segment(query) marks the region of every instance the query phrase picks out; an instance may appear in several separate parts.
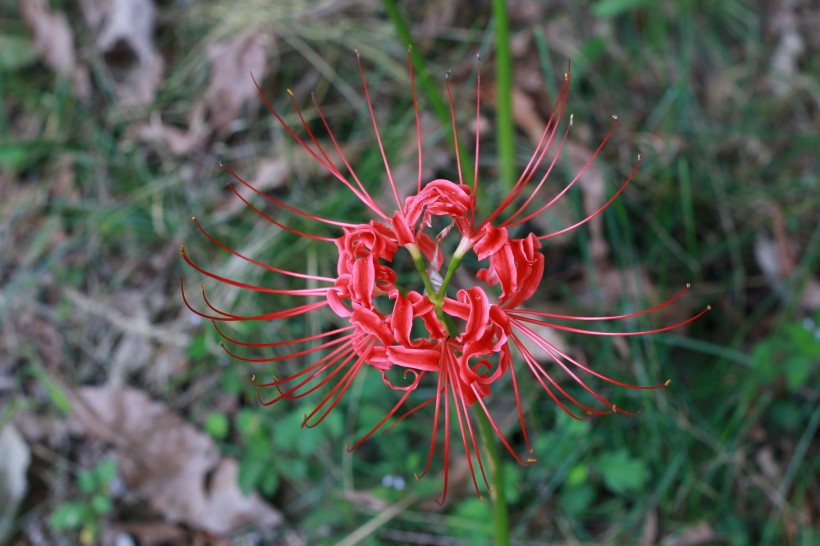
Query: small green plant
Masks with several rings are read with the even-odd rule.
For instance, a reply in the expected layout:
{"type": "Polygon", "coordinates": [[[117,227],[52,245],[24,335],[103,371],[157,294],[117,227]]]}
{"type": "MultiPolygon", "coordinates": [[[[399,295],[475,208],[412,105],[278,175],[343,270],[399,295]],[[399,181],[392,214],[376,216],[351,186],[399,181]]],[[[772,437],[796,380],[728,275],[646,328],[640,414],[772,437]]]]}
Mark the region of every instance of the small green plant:
{"type": "Polygon", "coordinates": [[[804,385],[810,384],[809,377],[820,369],[817,364],[820,360],[820,312],[812,318],[808,317],[801,321],[788,322],[776,330],[768,337],[757,344],[752,353],[752,358],[756,368],[763,378],[769,380],[782,377],[786,388],[789,392],[794,392],[804,385]]]}
{"type": "MultiPolygon", "coordinates": [[[[235,425],[239,433],[244,453],[240,457],[239,484],[244,493],[257,489],[265,496],[275,495],[280,483],[280,478],[286,475],[292,478],[306,478],[311,472],[306,458],[317,452],[324,441],[324,436],[313,433],[304,433],[302,425],[306,408],[278,419],[268,419],[264,413],[257,408],[244,408],[236,414],[235,425]]],[[[330,438],[338,438],[342,432],[343,423],[339,414],[331,414],[327,420],[330,438]]]]}
{"type": "Polygon", "coordinates": [[[117,474],[117,462],[113,459],[104,459],[91,469],[80,471],[76,477],[76,485],[80,492],[80,497],[76,500],[66,502],[58,505],[52,513],[49,522],[51,529],[56,532],[63,531],[75,531],[81,544],[96,544],[100,531],[100,521],[114,509],[109,493],[111,483],[117,474]]]}

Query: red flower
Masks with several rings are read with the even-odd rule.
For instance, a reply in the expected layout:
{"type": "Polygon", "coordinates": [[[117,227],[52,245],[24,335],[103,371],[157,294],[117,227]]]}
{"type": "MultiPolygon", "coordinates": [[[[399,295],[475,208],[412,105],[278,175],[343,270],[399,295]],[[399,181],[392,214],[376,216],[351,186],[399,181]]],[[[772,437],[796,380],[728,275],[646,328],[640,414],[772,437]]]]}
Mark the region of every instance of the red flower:
{"type": "Polygon", "coordinates": [[[526,369],[552,400],[573,418],[584,419],[590,414],[625,413],[587,384],[590,377],[630,389],[655,389],[664,385],[638,386],[615,380],[581,363],[536,333],[532,325],[589,335],[630,336],[666,331],[693,321],[707,310],[677,324],[641,332],[595,331],[564,324],[568,321],[613,321],[651,313],[676,301],[686,289],[667,301],[640,312],[600,317],[577,317],[528,309],[525,304],[539,288],[545,269],[541,242],[586,223],[606,208],[630,184],[638,165],[609,200],[593,214],[561,230],[539,235],[523,231],[525,223],[553,205],[579,180],[612,133],[615,123],[580,172],[553,198],[533,210],[532,203],[543,188],[567,138],[572,118],[559,140],[556,136],[567,98],[570,74],[566,74],[548,124],[531,158],[511,192],[485,220],[477,221],[478,176],[469,186],[463,182],[459,163],[459,182],[440,179],[421,184],[422,147],[415,88],[413,94],[417,123],[419,176],[416,193],[402,199],[387,160],[360,62],[363,88],[396,210],[390,213],[382,209],[360,181],[335,138],[319,107],[315,105],[330,139],[347,172],[337,169],[305,122],[291,94],[291,99],[308,138],[300,138],[259,91],[271,112],[293,138],[376,217],[367,224],[353,224],[312,215],[258,191],[226,166],[231,177],[280,209],[341,230],[336,239],[298,231],[272,218],[248,201],[230,184],[229,188],[255,212],[281,229],[335,246],[338,254],[335,279],[276,268],[238,253],[211,236],[197,220],[196,225],[215,245],[250,263],[282,275],[323,284],[322,288],[276,289],[227,278],[201,268],[181,249],[184,260],[200,273],[223,283],[247,290],[306,298],[304,303],[261,315],[242,316],[215,308],[202,291],[207,313],[193,308],[182,290],[186,305],[199,315],[217,323],[253,320],[274,321],[288,319],[327,308],[350,325],[299,339],[275,342],[248,342],[235,339],[217,325],[217,331],[229,345],[257,349],[299,346],[283,356],[250,358],[224,347],[234,357],[250,363],[275,363],[315,353],[317,361],[290,376],[256,383],[258,389],[275,388],[276,396],[260,402],[266,406],[284,399],[300,399],[326,386],[330,389],[304,421],[304,426],[316,426],[339,402],[365,364],[380,370],[386,386],[404,393],[396,404],[374,428],[349,449],[355,449],[397,414],[427,374],[435,376],[435,395],[399,415],[395,423],[433,404],[433,429],[424,475],[430,469],[443,420],[444,493],[446,497],[450,450],[450,420],[454,412],[475,489],[479,491],[475,467],[487,483],[470,410],[485,412],[498,438],[517,461],[526,464],[504,435],[486,405],[496,383],[509,372],[524,442],[530,447],[519,394],[517,372],[526,369]],[[452,276],[470,250],[487,265],[475,273],[475,283],[452,294],[452,276]],[[402,246],[412,259],[424,288],[399,287],[393,258],[402,246]],[[559,369],[602,405],[593,407],[575,397],[555,377],[559,369]],[[455,226],[460,238],[442,276],[447,236],[455,226]],[[553,145],[552,160],[526,197],[523,192],[534,183],[535,174],[553,145]],[[430,233],[434,217],[443,217],[450,225],[438,234],[430,233]],[[527,342],[540,348],[549,359],[541,363],[527,347],[527,342]],[[388,372],[396,367],[405,380],[401,387],[388,377],[388,372]],[[501,294],[492,297],[494,286],[501,294]]]}

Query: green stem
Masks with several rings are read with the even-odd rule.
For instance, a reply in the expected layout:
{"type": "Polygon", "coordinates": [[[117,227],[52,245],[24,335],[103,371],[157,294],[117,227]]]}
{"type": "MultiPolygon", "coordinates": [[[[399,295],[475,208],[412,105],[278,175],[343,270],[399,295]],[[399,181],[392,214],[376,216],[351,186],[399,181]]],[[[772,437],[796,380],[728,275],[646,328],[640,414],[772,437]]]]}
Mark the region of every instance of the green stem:
{"type": "Polygon", "coordinates": [[[493,516],[494,546],[509,546],[509,519],[507,507],[505,483],[503,472],[503,467],[495,440],[495,436],[487,415],[479,405],[476,413],[483,447],[490,473],[490,477],[493,487],[491,497],[493,516]]]}
{"type": "Polygon", "coordinates": [[[493,0],[493,9],[496,43],[496,109],[497,119],[496,123],[498,152],[499,174],[502,189],[508,192],[512,190],[515,180],[515,137],[512,110],[512,67],[509,31],[509,24],[506,6],[506,0],[493,0]]]}
{"type": "Polygon", "coordinates": [[[463,256],[456,256],[454,255],[451,259],[449,263],[448,268],[443,279],[442,284],[436,296],[436,297],[442,301],[446,292],[446,289],[454,274],[460,265],[463,258],[463,256]]]}
{"type": "Polygon", "coordinates": [[[417,248],[413,250],[409,250],[411,254],[412,260],[417,271],[421,277],[429,298],[435,303],[437,303],[433,298],[437,296],[437,294],[430,280],[426,270],[426,266],[420,253],[417,248]]]}

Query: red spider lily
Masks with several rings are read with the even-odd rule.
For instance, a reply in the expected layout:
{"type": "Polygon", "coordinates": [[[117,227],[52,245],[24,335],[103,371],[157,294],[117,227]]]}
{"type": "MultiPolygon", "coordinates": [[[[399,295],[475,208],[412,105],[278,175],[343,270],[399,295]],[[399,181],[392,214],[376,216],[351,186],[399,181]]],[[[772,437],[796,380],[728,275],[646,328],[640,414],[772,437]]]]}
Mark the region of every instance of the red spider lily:
{"type": "MultiPolygon", "coordinates": [[[[639,386],[615,380],[578,361],[537,333],[533,326],[543,326],[574,333],[603,336],[632,336],[661,332],[680,327],[700,317],[708,308],[679,323],[644,331],[595,331],[565,324],[574,321],[617,321],[651,313],[670,305],[682,296],[688,286],[670,299],[651,308],[622,315],[582,317],[543,312],[524,307],[540,285],[544,272],[542,241],[567,232],[593,219],[623,192],[636,173],[641,159],[611,198],[596,211],[572,225],[547,234],[522,233],[516,239],[509,232],[522,232],[525,223],[554,205],[581,178],[613,132],[617,118],[585,165],[563,189],[541,206],[530,206],[540,196],[568,137],[572,116],[561,135],[558,130],[566,106],[570,79],[567,71],[546,127],[530,159],[510,193],[485,219],[477,221],[478,175],[467,185],[457,162],[458,182],[441,179],[422,184],[422,139],[412,65],[408,57],[417,133],[419,174],[414,195],[402,198],[388,163],[360,59],[359,70],[373,128],[396,209],[392,213],[383,209],[363,184],[341,148],[318,104],[312,101],[345,171],[337,168],[305,120],[291,92],[290,99],[306,136],[298,136],[256,86],[270,112],[305,151],[353,194],[376,218],[367,224],[357,224],[316,216],[259,191],[226,166],[233,179],[276,207],[342,232],[335,238],[299,231],[275,219],[244,198],[233,183],[228,186],[254,212],[283,230],[324,243],[333,243],[337,252],[337,274],[334,278],[289,271],[260,262],[235,251],[215,238],[195,219],[196,225],[209,240],[236,257],[277,274],[323,285],[319,288],[275,289],[221,276],[198,266],[181,247],[182,259],[205,276],[245,290],[304,298],[306,302],[261,315],[238,315],[216,308],[201,290],[207,312],[195,309],[182,291],[186,305],[197,315],[212,321],[226,344],[249,349],[288,348],[289,353],[271,357],[247,357],[223,344],[229,355],[249,363],[276,363],[314,355],[317,361],[293,374],[266,382],[255,382],[263,406],[287,399],[299,399],[326,387],[323,398],[303,422],[309,428],[321,422],[342,399],[362,367],[368,365],[380,371],[387,387],[404,392],[392,410],[349,450],[354,450],[394,417],[394,425],[426,406],[433,406],[433,429],[423,477],[431,467],[439,432],[443,428],[444,485],[441,501],[446,497],[449,470],[451,420],[453,412],[476,492],[480,491],[475,469],[488,486],[474,431],[474,411],[484,412],[502,444],[520,464],[533,461],[521,458],[485,405],[496,383],[509,373],[524,443],[530,448],[516,374],[525,368],[553,401],[572,418],[585,419],[594,414],[626,413],[587,384],[590,377],[631,389],[658,389],[665,385],[639,386]],[[326,308],[350,325],[298,339],[275,342],[250,342],[234,339],[218,322],[286,320],[326,308]],[[394,256],[403,248],[411,257],[425,289],[417,291],[397,284],[394,256]],[[475,283],[450,295],[453,274],[470,251],[487,265],[475,274],[475,283]],[[397,415],[427,373],[435,376],[435,395],[397,415]],[[555,376],[558,369],[601,405],[597,408],[586,404],[565,389],[555,376]],[[454,227],[460,236],[442,277],[444,241],[454,227]],[[408,384],[401,386],[388,378],[389,370],[401,370],[408,384]],[[541,363],[526,346],[540,348],[549,358],[541,363]],[[434,223],[443,219],[450,223],[439,234],[431,233],[434,223]],[[272,388],[276,395],[263,400],[262,390],[272,388]],[[544,165],[549,149],[552,159],[544,165]],[[536,179],[540,166],[545,172],[536,179]]],[[[448,79],[446,85],[456,149],[459,140],[448,79]]],[[[480,86],[476,86],[476,124],[480,122],[480,86]]],[[[478,173],[478,136],[474,161],[478,173]]]]}

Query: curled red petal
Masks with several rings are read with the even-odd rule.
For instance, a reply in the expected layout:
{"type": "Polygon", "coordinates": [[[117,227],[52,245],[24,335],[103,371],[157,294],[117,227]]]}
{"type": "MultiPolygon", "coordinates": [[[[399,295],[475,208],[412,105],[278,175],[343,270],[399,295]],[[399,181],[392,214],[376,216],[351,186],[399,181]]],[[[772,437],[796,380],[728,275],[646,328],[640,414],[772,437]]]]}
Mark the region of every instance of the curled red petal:
{"type": "Polygon", "coordinates": [[[393,344],[394,340],[391,332],[385,323],[384,319],[377,313],[370,309],[355,306],[350,319],[352,324],[356,325],[361,331],[376,337],[385,347],[393,344]]]}
{"type": "Polygon", "coordinates": [[[440,350],[436,349],[425,349],[408,347],[397,345],[387,346],[387,354],[394,364],[408,368],[425,371],[439,371],[440,367],[440,350]]]}
{"type": "Polygon", "coordinates": [[[473,245],[473,249],[479,260],[483,260],[499,251],[510,239],[506,228],[497,228],[489,224],[485,224],[481,231],[481,238],[473,245]]]}

